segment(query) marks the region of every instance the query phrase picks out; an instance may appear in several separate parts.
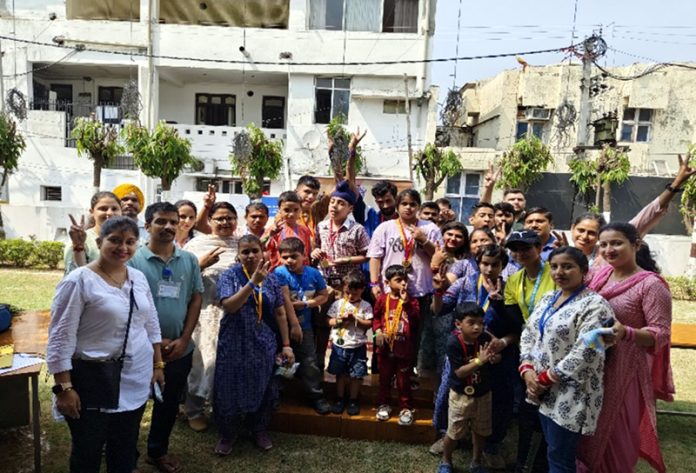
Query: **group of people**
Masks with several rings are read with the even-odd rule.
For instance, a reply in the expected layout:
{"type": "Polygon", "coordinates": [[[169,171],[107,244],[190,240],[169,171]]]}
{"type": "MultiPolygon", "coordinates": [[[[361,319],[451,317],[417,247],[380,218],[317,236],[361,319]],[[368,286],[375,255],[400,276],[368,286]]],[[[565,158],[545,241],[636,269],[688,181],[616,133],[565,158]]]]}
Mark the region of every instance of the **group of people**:
{"type": "Polygon", "coordinates": [[[606,223],[599,214],[582,214],[570,228],[572,247],[563,233],[553,232],[553,215],[541,206],[527,209],[523,191],[508,189],[500,203],[490,204],[497,173],[487,172],[481,201],[474,207],[466,225],[457,221],[447,199],[423,203],[416,189],[398,190],[392,181],[378,181],[370,191],[378,208],[368,207],[355,180],[353,151],[362,137],[356,133],[350,143],[351,157],[331,192],[320,195],[320,182],[312,176],[301,177],[295,190],[281,193],[273,222],[264,203],[252,202],[245,208],[243,229],[235,206],[218,199],[210,187],[200,209],[191,201],[153,203],[145,208],[143,193],[130,183],[92,196],[89,224],[73,217],[65,260],[66,275],[57,288],[51,310],[47,363],[55,379],[55,415],[66,419],[72,436],[70,471],[98,472],[104,454],[109,472],[129,472],[137,470],[139,427],[148,398],[154,399],[146,459],[162,472],[182,471],[182,463],[169,453],[169,435],[182,412],[194,432],[209,427],[206,407],[210,404],[219,438],[213,450],[219,455],[231,454],[240,436],[248,433],[261,450],[273,448],[267,429],[282,396],[283,378],[300,377],[308,400],[319,415],[361,413],[360,389],[367,372],[380,373],[376,419],[392,418],[392,385],[397,385],[397,422],[407,428],[415,419],[412,391],[421,376],[433,377],[436,388],[433,423],[438,439],[429,450],[443,457],[437,471],[452,472],[452,456],[463,436],[472,433],[472,472],[507,468],[501,446],[515,413],[519,420],[516,471],[630,472],[642,457],[658,471],[665,471],[657,439],[655,399],[671,399],[674,391],[669,362],[671,295],[642,238],[665,213],[670,200],[695,171],[682,161],[676,180],[629,223],[606,223]],[[86,399],[89,383],[77,376],[87,362],[102,366],[114,360],[120,364],[115,405],[86,399]],[[324,395],[324,367],[328,346],[331,350],[326,370],[336,377],[336,396],[324,395]]]}

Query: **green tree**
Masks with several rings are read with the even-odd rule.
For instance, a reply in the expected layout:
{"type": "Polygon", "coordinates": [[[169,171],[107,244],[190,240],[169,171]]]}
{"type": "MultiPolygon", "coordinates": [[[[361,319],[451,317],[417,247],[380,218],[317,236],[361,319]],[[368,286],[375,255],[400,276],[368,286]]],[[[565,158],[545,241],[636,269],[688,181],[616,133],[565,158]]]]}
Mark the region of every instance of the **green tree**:
{"type": "Polygon", "coordinates": [[[135,164],[148,177],[160,179],[163,192],[163,196],[166,200],[172,184],[175,179],[180,176],[185,167],[198,165],[199,161],[191,155],[191,144],[189,140],[178,136],[178,131],[161,120],[152,131],[137,123],[130,123],[125,130],[125,137],[128,149],[132,155],[135,164]]]}
{"type": "Polygon", "coordinates": [[[498,188],[519,188],[526,191],[529,186],[540,179],[543,172],[553,163],[554,159],[548,147],[536,136],[532,136],[519,140],[504,153],[500,164],[501,172],[501,177],[497,184],[498,188]]]}
{"type": "MultiPolygon", "coordinates": [[[[20,156],[25,149],[26,145],[24,138],[18,131],[16,122],[7,114],[3,112],[0,115],[0,168],[2,168],[2,176],[0,184],[0,189],[3,188],[10,173],[17,169],[20,156]]],[[[0,238],[5,238],[1,211],[0,214],[0,238]]]]}
{"type": "MultiPolygon", "coordinates": [[[[692,278],[696,277],[696,179],[691,178],[687,181],[683,188],[680,210],[683,216],[686,227],[690,230],[692,234],[691,247],[689,261],[687,268],[687,276],[692,278]]],[[[696,144],[690,144],[688,148],[688,153],[686,157],[688,167],[696,165],[696,144]]]]}
{"type": "Polygon", "coordinates": [[[575,186],[578,193],[587,197],[591,191],[595,191],[595,199],[594,210],[598,212],[611,212],[611,184],[621,185],[629,178],[630,162],[627,152],[605,144],[601,151],[594,159],[576,157],[570,161],[569,166],[572,174],[570,180],[575,186]]]}
{"type": "Polygon", "coordinates": [[[275,179],[279,176],[283,165],[282,150],[282,142],[269,140],[260,129],[251,123],[243,133],[249,135],[242,140],[236,139],[236,143],[240,141],[246,141],[245,152],[240,151],[241,146],[237,146],[229,156],[233,174],[239,175],[241,179],[243,192],[253,200],[261,197],[265,178],[275,179]]]}
{"type": "Polygon", "coordinates": [[[415,161],[413,167],[417,174],[425,183],[424,193],[426,200],[432,200],[435,191],[447,177],[455,175],[463,170],[461,163],[457,155],[451,150],[444,151],[432,144],[427,144],[424,150],[415,155],[415,161]]]}
{"type": "Polygon", "coordinates": [[[80,117],[75,118],[75,125],[71,134],[71,138],[75,139],[77,151],[79,156],[85,156],[93,161],[93,185],[95,193],[99,191],[101,184],[101,171],[106,166],[119,154],[123,152],[123,148],[119,142],[119,134],[114,126],[102,123],[92,114],[90,118],[80,117]]]}

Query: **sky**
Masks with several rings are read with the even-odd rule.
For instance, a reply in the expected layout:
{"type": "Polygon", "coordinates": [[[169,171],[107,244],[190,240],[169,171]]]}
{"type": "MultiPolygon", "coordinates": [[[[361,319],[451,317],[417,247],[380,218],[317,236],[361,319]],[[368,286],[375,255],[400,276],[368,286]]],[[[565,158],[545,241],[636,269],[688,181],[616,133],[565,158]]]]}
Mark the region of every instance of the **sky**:
{"type": "MultiPolygon", "coordinates": [[[[433,48],[433,58],[439,58],[539,50],[570,46],[576,4],[575,43],[602,29],[602,34],[610,49],[600,65],[615,66],[656,61],[696,61],[696,0],[493,0],[474,2],[470,0],[437,0],[436,25],[433,48]],[[460,29],[456,28],[461,4],[460,29]],[[456,54],[458,29],[459,33],[459,55],[456,54]]],[[[504,70],[520,67],[514,57],[458,62],[456,69],[456,84],[458,88],[467,83],[493,76],[504,70]]],[[[444,101],[448,90],[453,87],[454,62],[433,64],[433,83],[440,86],[440,102],[444,101]]],[[[542,65],[558,63],[565,59],[562,52],[536,55],[522,55],[530,65],[542,65]]]]}

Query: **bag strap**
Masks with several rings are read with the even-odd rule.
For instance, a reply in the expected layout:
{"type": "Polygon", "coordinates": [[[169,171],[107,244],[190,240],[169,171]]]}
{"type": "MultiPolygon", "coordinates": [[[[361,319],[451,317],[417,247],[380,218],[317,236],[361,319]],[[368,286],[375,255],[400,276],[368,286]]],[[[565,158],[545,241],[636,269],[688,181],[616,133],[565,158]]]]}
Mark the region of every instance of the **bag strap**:
{"type": "Polygon", "coordinates": [[[125,357],[126,348],[128,339],[131,322],[132,318],[133,310],[135,304],[134,289],[133,283],[131,280],[129,312],[128,318],[124,340],[121,354],[118,360],[122,363],[125,357]]]}

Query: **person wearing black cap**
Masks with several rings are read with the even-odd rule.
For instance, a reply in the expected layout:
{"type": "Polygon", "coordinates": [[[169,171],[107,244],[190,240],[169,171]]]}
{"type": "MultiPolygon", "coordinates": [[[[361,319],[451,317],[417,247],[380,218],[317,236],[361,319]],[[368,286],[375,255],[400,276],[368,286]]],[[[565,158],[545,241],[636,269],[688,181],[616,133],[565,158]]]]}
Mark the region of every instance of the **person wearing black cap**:
{"type": "MultiPolygon", "coordinates": [[[[514,259],[521,265],[521,269],[508,277],[504,292],[506,314],[509,320],[516,321],[521,325],[523,320],[527,320],[532,312],[536,303],[547,293],[556,289],[555,283],[552,278],[549,264],[541,261],[542,245],[539,235],[533,230],[511,231],[505,245],[511,252],[514,259]]],[[[546,461],[546,445],[544,441],[538,416],[538,407],[534,406],[523,401],[519,406],[519,428],[518,447],[516,471],[547,471],[539,468],[530,469],[526,468],[531,464],[536,464],[537,468],[546,461]]]]}
{"type": "MultiPolygon", "coordinates": [[[[362,264],[369,260],[366,256],[370,241],[369,237],[364,227],[348,217],[353,211],[353,207],[356,202],[357,196],[351,189],[349,183],[345,180],[338,183],[335,189],[331,194],[329,205],[329,219],[321,221],[317,226],[314,243],[315,247],[311,255],[313,260],[319,261],[322,272],[331,288],[328,307],[333,301],[342,298],[342,278],[353,270],[360,270],[362,264]]],[[[320,317],[316,328],[317,344],[317,354],[320,365],[323,366],[324,359],[330,331],[326,317],[320,317]]]]}

